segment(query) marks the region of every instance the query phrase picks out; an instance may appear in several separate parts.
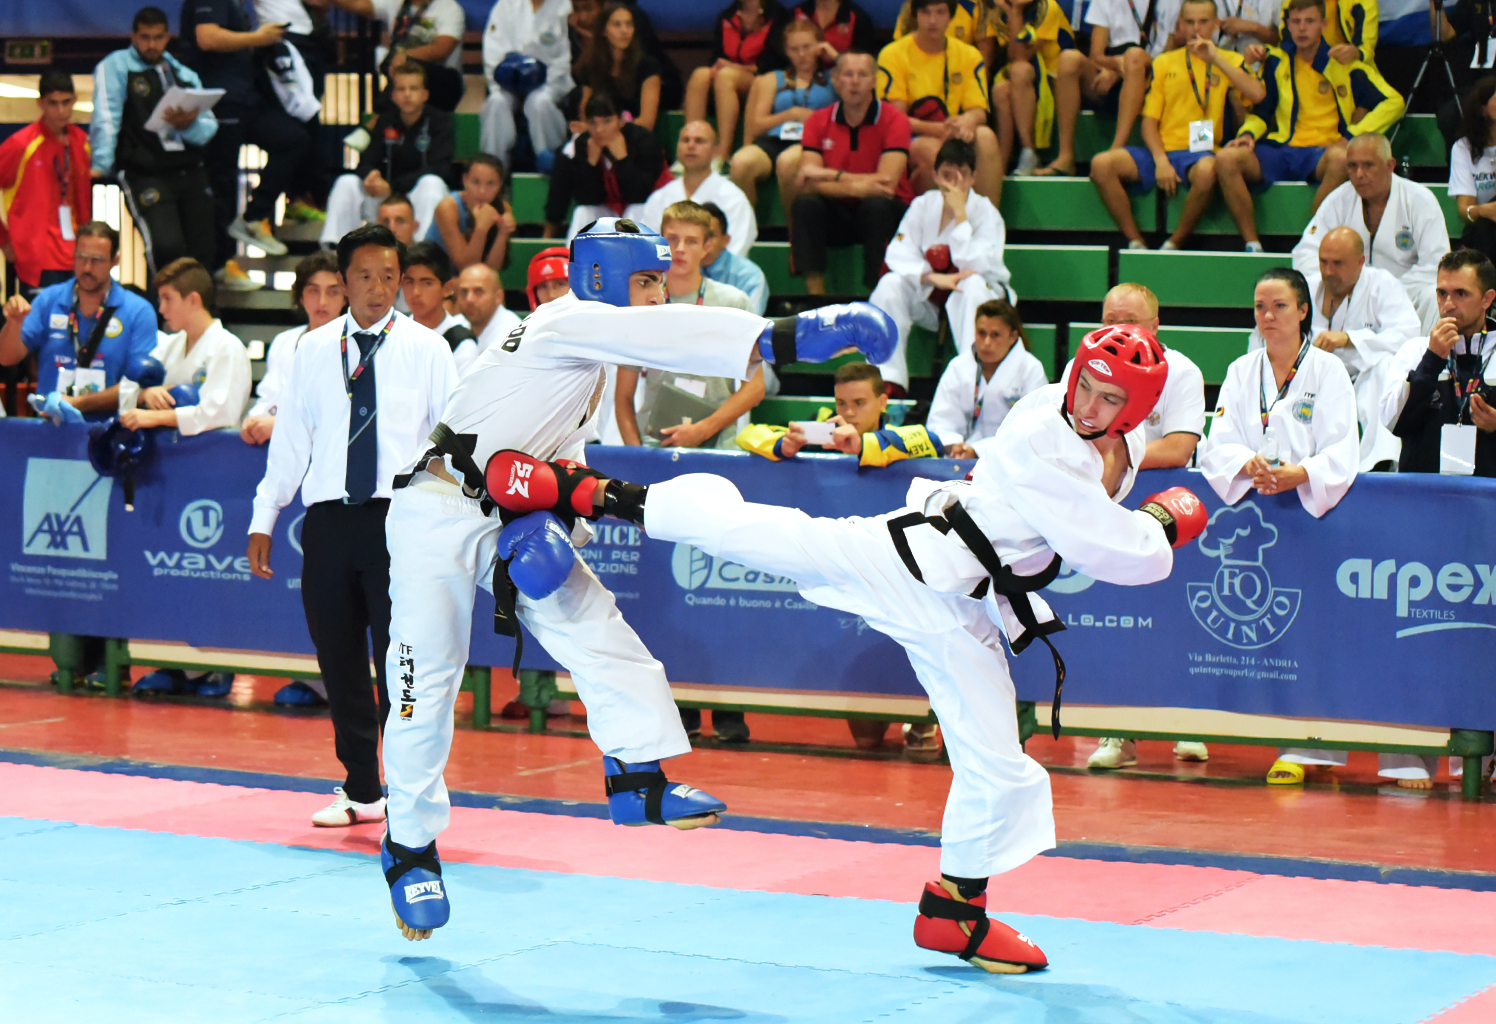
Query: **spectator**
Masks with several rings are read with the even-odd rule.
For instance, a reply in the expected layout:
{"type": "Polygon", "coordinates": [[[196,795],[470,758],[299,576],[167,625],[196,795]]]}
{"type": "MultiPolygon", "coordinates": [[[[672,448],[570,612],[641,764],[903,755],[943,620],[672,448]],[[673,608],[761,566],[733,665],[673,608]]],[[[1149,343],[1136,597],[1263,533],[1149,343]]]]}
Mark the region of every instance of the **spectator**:
{"type": "Polygon", "coordinates": [[[467,345],[476,350],[476,337],[465,316],[447,311],[444,300],[454,286],[456,271],[447,253],[433,242],[421,241],[409,247],[401,289],[412,320],[441,336],[455,355],[458,348],[467,345]]]}
{"type": "Polygon", "coordinates": [[[375,221],[390,230],[402,244],[414,244],[417,224],[412,202],[408,197],[400,193],[391,193],[378,203],[375,221]]]}
{"type": "Polygon", "coordinates": [[[1176,227],[1161,249],[1179,250],[1204,215],[1216,189],[1215,154],[1218,141],[1224,136],[1224,114],[1228,94],[1235,94],[1237,104],[1260,102],[1267,89],[1244,65],[1240,54],[1216,47],[1211,41],[1218,28],[1215,0],[1183,0],[1180,18],[1181,33],[1187,40],[1183,47],[1165,52],[1153,60],[1152,81],[1143,107],[1142,136],[1146,146],[1129,146],[1096,155],[1091,164],[1091,178],[1110,214],[1128,240],[1128,249],[1147,249],[1133,215],[1128,193],[1147,195],[1157,187],[1172,197],[1182,182],[1188,182],[1188,193],[1176,227]]]}
{"type": "MultiPolygon", "coordinates": [[[[636,35],[640,40],[644,53],[652,57],[661,70],[661,109],[670,110],[680,109],[684,93],[682,81],[679,70],[654,29],[648,13],[630,0],[622,0],[633,16],[636,35]]],[[[568,19],[574,81],[581,80],[575,70],[581,66],[582,59],[595,33],[602,10],[602,0],[572,0],[572,13],[568,19]]],[[[570,116],[575,116],[579,109],[581,88],[577,86],[568,100],[570,116]]]]}
{"type": "Polygon", "coordinates": [[[159,342],[152,354],[167,369],[163,385],[141,389],[136,407],[122,409],[119,422],[131,429],[170,426],[186,437],[212,429],[238,427],[249,396],[252,376],[249,356],[242,342],[214,316],[214,287],[211,275],[201,263],[185,257],[161,269],[156,280],[162,319],[174,333],[159,342]],[[170,389],[189,384],[197,389],[198,404],[180,408],[170,389]]]}
{"type": "Polygon", "coordinates": [[[328,64],[330,36],[324,23],[320,32],[307,6],[300,0],[256,0],[253,11],[261,23],[277,23],[286,26],[286,33],[279,44],[265,49],[261,55],[270,92],[283,110],[303,125],[311,142],[299,171],[289,190],[285,216],[286,221],[320,222],[324,202],[332,180],[320,116],[328,64]]]}
{"type": "Polygon", "coordinates": [[[824,296],[828,245],[862,244],[864,257],[864,286],[870,290],[877,284],[885,250],[913,193],[906,173],[911,136],[908,118],[895,105],[877,100],[874,94],[876,61],[869,53],[843,53],[836,65],[832,81],[840,101],[811,115],[806,121],[800,171],[793,208],[792,260],[804,277],[807,293],[824,296]]]}
{"type": "Polygon", "coordinates": [[[394,110],[378,116],[372,142],[362,153],[356,172],[339,176],[329,197],[321,238],[323,246],[332,246],[348,232],[375,218],[380,201],[395,192],[409,196],[415,217],[414,237],[422,237],[431,224],[434,209],[447,194],[455,143],[453,114],[429,106],[424,69],[420,64],[403,64],[392,71],[394,110]]]}
{"type": "Polygon", "coordinates": [[[1353,483],[1359,459],[1355,396],[1343,362],[1311,343],[1311,291],[1297,270],[1276,267],[1260,276],[1254,294],[1256,325],[1265,346],[1233,361],[1220,392],[1214,423],[1199,464],[1222,501],[1233,506],[1252,488],[1267,496],[1296,489],[1303,507],[1318,519],[1336,505],[1353,483]]]}
{"type": "Polygon", "coordinates": [[[933,186],[936,155],[946,140],[957,139],[972,144],[977,154],[975,189],[995,205],[1000,197],[1003,168],[996,135],[988,125],[989,105],[985,65],[979,50],[968,44],[951,38],[945,33],[956,7],[956,0],[912,0],[917,24],[915,32],[891,43],[877,56],[881,99],[894,105],[908,116],[912,136],[909,171],[916,194],[933,186]]]}
{"type": "Polygon", "coordinates": [[[501,338],[507,338],[510,332],[520,324],[519,317],[503,306],[504,292],[497,270],[481,262],[465,268],[457,277],[456,295],[459,312],[467,321],[474,339],[462,342],[452,349],[458,375],[463,376],[476,360],[501,338]]]}
{"type": "Polygon", "coordinates": [[[803,18],[788,23],[782,36],[788,67],[757,77],[747,99],[744,138],[753,140],[732,155],[729,175],[753,206],[757,204],[757,183],[774,174],[779,182],[781,206],[787,214],[793,209],[804,124],[814,111],[830,106],[836,98],[820,62],[821,33],[815,21],[803,18]]]}
{"type": "Polygon", "coordinates": [[[1017,136],[1020,150],[1014,175],[1025,176],[1033,174],[1039,167],[1038,149],[1050,145],[1054,116],[1054,89],[1060,54],[1076,46],[1070,20],[1056,0],[1014,0],[1006,5],[1007,64],[993,81],[991,99],[999,143],[1005,166],[1017,136]]]}
{"type": "Polygon", "coordinates": [[[555,150],[566,141],[568,124],[562,108],[566,97],[573,87],[567,20],[569,12],[568,0],[495,0],[483,38],[483,64],[488,93],[481,112],[481,150],[498,157],[505,165],[510,164],[516,139],[516,105],[522,109],[533,151],[537,157],[555,150]],[[498,83],[495,74],[500,65],[516,54],[539,62],[545,69],[544,81],[523,95],[511,91],[498,83]]]}
{"type": "Polygon", "coordinates": [[[612,97],[605,93],[589,97],[585,107],[586,129],[560,149],[550,180],[546,206],[545,238],[558,237],[569,206],[575,204],[565,236],[568,241],[583,227],[602,216],[619,216],[637,220],[643,216],[644,204],[655,189],[671,180],[655,133],[636,122],[624,122],[612,97]]]}
{"type": "Polygon", "coordinates": [[[905,351],[910,327],[915,322],[930,330],[938,330],[940,310],[946,310],[957,352],[971,350],[976,308],[997,297],[1015,298],[1008,292],[1009,273],[1003,263],[1005,228],[1001,215],[992,203],[975,191],[973,165],[979,159],[970,144],[954,137],[944,142],[936,159],[935,188],[914,198],[883,258],[888,269],[868,300],[891,316],[898,328],[898,344],[890,359],[879,367],[885,381],[905,393],[910,383],[905,351]]]}
{"type": "Polygon", "coordinates": [[[580,108],[587,119],[590,98],[604,94],[610,97],[616,111],[643,129],[654,131],[659,113],[662,75],[660,63],[645,50],[635,27],[635,9],[627,4],[614,2],[605,7],[602,16],[602,31],[594,35],[584,60],[580,108]]]}
{"type": "MultiPolygon", "coordinates": [[[[1375,52],[1379,27],[1379,14],[1377,0],[1335,0],[1326,4],[1325,41],[1331,46],[1330,57],[1344,64],[1362,61],[1369,65],[1375,65],[1375,52]]],[[[1280,35],[1289,35],[1287,20],[1290,9],[1289,0],[1282,0],[1281,12],[1280,35]]]]}
{"type": "Polygon", "coordinates": [[[1240,134],[1216,155],[1217,176],[1223,198],[1251,252],[1263,251],[1255,224],[1250,186],[1287,180],[1320,182],[1312,209],[1316,210],[1346,178],[1346,139],[1382,130],[1399,120],[1404,110],[1403,100],[1371,65],[1359,61],[1348,65],[1330,58],[1328,45],[1321,39],[1324,21],[1323,0],[1290,0],[1289,37],[1280,48],[1259,48],[1246,54],[1249,61],[1257,59],[1259,49],[1265,54],[1260,76],[1268,92],[1246,119],[1240,134]]]}
{"type": "MultiPolygon", "coordinates": [[[[1394,468],[1399,452],[1398,440],[1381,424],[1381,401],[1388,382],[1386,375],[1391,358],[1409,341],[1418,337],[1421,329],[1419,317],[1400,282],[1386,270],[1367,266],[1363,241],[1353,229],[1341,226],[1326,233],[1320,244],[1317,274],[1306,276],[1314,301],[1310,330],[1314,345],[1335,355],[1343,362],[1356,392],[1357,412],[1361,432],[1359,472],[1394,468]]],[[[1254,332],[1248,348],[1262,347],[1261,338],[1254,332]]]]}
{"type": "Polygon", "coordinates": [[[1356,231],[1370,250],[1369,263],[1398,277],[1412,301],[1426,330],[1438,317],[1438,303],[1433,291],[1438,262],[1451,246],[1442,207],[1428,187],[1395,174],[1389,141],[1379,133],[1371,132],[1353,137],[1345,152],[1345,169],[1351,180],[1329,193],[1293,250],[1293,266],[1302,273],[1312,273],[1316,266],[1319,241],[1332,229],[1346,225],[1356,231]]]}
{"type": "Polygon", "coordinates": [[[458,270],[480,261],[501,270],[507,260],[509,243],[516,229],[516,221],[510,204],[502,198],[504,179],[503,166],[497,158],[486,153],[478,153],[471,158],[462,179],[462,189],[442,199],[436,206],[432,222],[424,237],[445,250],[458,270]]]}
{"type": "MultiPolygon", "coordinates": [[[[827,67],[831,66],[842,53],[853,51],[871,53],[877,49],[878,27],[866,10],[851,0],[803,0],[800,4],[790,8],[791,22],[808,22],[816,26],[820,60],[827,67]]],[[[756,137],[745,133],[746,138],[756,137]]]]}
{"type": "Polygon", "coordinates": [[[58,72],[47,72],[40,76],[37,104],[41,115],[36,122],[15,132],[0,144],[0,210],[8,223],[0,225],[0,235],[7,261],[12,263],[29,296],[72,275],[76,228],[92,219],[88,132],[70,123],[76,98],[71,76],[58,72]]]}
{"type": "Polygon", "coordinates": [[[1429,336],[1409,340],[1391,360],[1381,404],[1381,419],[1402,442],[1398,471],[1413,473],[1460,472],[1485,477],[1496,476],[1496,399],[1488,377],[1496,347],[1487,334],[1492,303],[1496,301],[1496,270],[1489,259],[1477,250],[1460,250],[1447,254],[1440,263],[1437,279],[1440,318],[1429,336]],[[1446,428],[1456,424],[1474,427],[1473,448],[1469,455],[1470,468],[1444,467],[1441,456],[1446,428]]]}
{"type": "MultiPolygon", "coordinates": [[[[337,6],[365,18],[382,22],[385,30],[381,43],[383,54],[379,59],[379,71],[390,78],[390,89],[394,84],[390,70],[406,63],[414,63],[424,67],[433,107],[446,112],[454,112],[465,92],[462,68],[461,42],[466,29],[466,16],[458,0],[329,0],[337,6]]],[[[375,103],[375,113],[385,113],[393,102],[388,89],[375,103]]]]}
{"type": "Polygon", "coordinates": [[[357,229],[339,242],[338,265],[349,297],[349,314],[307,335],[298,350],[262,479],[254,500],[247,550],[251,573],[269,580],[272,535],[281,512],[299,491],[306,509],[301,536],[303,555],[301,596],[331,709],[336,754],[347,774],[334,802],[311,817],[315,825],[334,827],[384,820],[384,804],[379,775],[378,739],[390,707],[385,653],[389,647],[390,564],[384,524],[396,475],[423,450],[457,379],[446,343],[391,310],[405,259],[404,248],[384,228],[372,226],[357,229]],[[376,666],[373,681],[368,673],[371,653],[376,666]]]}
{"type": "MultiPolygon", "coordinates": [[[[645,435],[662,446],[733,448],[738,430],[747,425],[749,412],[764,398],[765,389],[762,367],[739,388],[736,380],[666,372],[655,369],[622,366],[618,367],[615,392],[615,415],[625,445],[640,445],[645,435]],[[667,422],[682,405],[699,411],[699,415],[667,422]],[[636,387],[641,375],[644,380],[644,394],[636,413],[636,387]]],[[[712,223],[711,215],[693,201],[682,201],[665,209],[661,231],[671,248],[672,264],[664,279],[669,302],[731,307],[751,311],[752,305],[747,295],[737,289],[704,276],[700,269],[712,223]]]]}
{"type": "Polygon", "coordinates": [[[1233,6],[1230,0],[1218,0],[1220,23],[1220,33],[1216,41],[1220,47],[1242,54],[1248,47],[1256,45],[1276,45],[1280,42],[1279,24],[1282,18],[1282,0],[1240,0],[1233,6]]]}
{"type": "MultiPolygon", "coordinates": [[[[193,89],[203,86],[197,74],[166,51],[170,36],[166,15],[156,7],[144,7],[134,15],[130,46],[107,55],[94,71],[94,110],[90,127],[93,177],[100,179],[115,175],[133,220],[141,234],[150,275],[184,255],[211,266],[217,254],[214,198],[204,160],[206,145],[219,129],[213,112],[168,111],[164,131],[149,131],[144,127],[167,90],[174,84],[193,89]]],[[[228,291],[257,289],[236,263],[222,284],[228,291]]]]}
{"type": "Polygon", "coordinates": [[[714,202],[701,203],[713,220],[701,266],[702,273],[713,281],[737,288],[749,298],[751,310],[762,316],[767,308],[768,294],[767,278],[761,267],[749,258],[732,251],[732,239],[726,214],[714,202]]]}
{"type": "Polygon", "coordinates": [[[541,250],[532,257],[527,269],[527,298],[532,312],[540,306],[570,293],[569,270],[569,249],[564,246],[553,246],[541,250]]]}
{"type": "Polygon", "coordinates": [[[0,330],[0,365],[14,366],[32,353],[37,355],[36,395],[56,394],[90,420],[106,420],[117,409],[119,383],[132,361],[149,356],[157,343],[156,318],[148,303],[115,281],[109,272],[119,263],[118,233],[100,220],[80,225],[74,246],[74,277],[42,289],[30,303],[18,293],[5,303],[5,325],[0,330]]]}
{"type": "Polygon", "coordinates": [[[780,34],[790,16],[777,0],[733,0],[716,16],[712,64],[694,70],[687,80],[684,105],[686,121],[706,121],[709,100],[714,100],[719,140],[711,159],[715,169],[725,171],[733,148],[741,102],[756,77],[784,64],[780,34]]]}
{"type": "Polygon", "coordinates": [[[256,389],[256,399],[241,425],[241,437],[247,444],[260,445],[269,441],[272,435],[278,407],[285,390],[297,350],[303,337],[342,315],[346,306],[346,297],[335,254],[329,250],[320,250],[301,260],[296,269],[292,292],[293,303],[307,319],[307,324],[281,332],[272,341],[266,360],[266,370],[256,389]]]}
{"type": "Polygon", "coordinates": [[[959,348],[939,379],[926,424],[929,434],[938,440],[951,458],[977,458],[972,444],[994,434],[1017,401],[1049,383],[1041,362],[1031,354],[1023,323],[1016,309],[1004,299],[991,299],[975,308],[974,329],[970,348],[959,348]]]}
{"type": "Polygon", "coordinates": [[[217,253],[209,265],[230,290],[248,289],[237,266],[227,267],[236,240],[257,248],[271,256],[284,256],[288,249],[273,234],[271,222],[277,200],[283,193],[294,199],[295,184],[314,142],[303,124],[268,97],[261,50],[281,44],[286,26],[270,22],[254,25],[244,5],[237,0],[184,0],[181,17],[181,49],[186,63],[197,71],[203,88],[224,88],[225,94],[214,107],[219,128],[206,143],[203,156],[216,205],[217,253]],[[268,157],[242,214],[238,210],[240,178],[240,149],[245,143],[260,147],[268,157]]]}
{"type": "MultiPolygon", "coordinates": [[[[990,68],[995,66],[997,44],[1005,28],[1005,17],[989,0],[974,0],[957,4],[945,34],[952,39],[975,46],[983,56],[984,63],[990,68]]],[[[917,31],[917,13],[910,0],[904,0],[895,21],[893,40],[899,40],[917,31]]]]}
{"type": "Polygon", "coordinates": [[[698,204],[715,203],[727,212],[730,225],[736,228],[731,247],[735,254],[746,257],[758,235],[758,226],[753,206],[737,185],[714,169],[713,151],[717,138],[714,128],[706,121],[688,121],[682,128],[677,141],[677,158],[682,174],[656,189],[646,201],[639,223],[656,231],[660,231],[665,210],[678,202],[690,200],[698,204]]]}
{"type": "Polygon", "coordinates": [[[1467,224],[1461,239],[1462,246],[1479,250],[1489,257],[1496,253],[1496,185],[1496,133],[1491,129],[1496,121],[1496,76],[1488,76],[1479,80],[1464,100],[1461,136],[1451,148],[1448,196],[1456,201],[1459,218],[1467,224]]]}
{"type": "Polygon", "coordinates": [[[1083,98],[1105,113],[1115,112],[1116,121],[1110,150],[1126,147],[1145,98],[1151,61],[1180,42],[1174,36],[1182,0],[1151,1],[1141,16],[1132,0],[1090,0],[1086,7],[1085,21],[1090,27],[1089,56],[1078,49],[1065,50],[1059,55],[1053,92],[1058,128],[1058,151],[1055,159],[1037,174],[1070,176],[1075,173],[1075,130],[1083,98]]]}

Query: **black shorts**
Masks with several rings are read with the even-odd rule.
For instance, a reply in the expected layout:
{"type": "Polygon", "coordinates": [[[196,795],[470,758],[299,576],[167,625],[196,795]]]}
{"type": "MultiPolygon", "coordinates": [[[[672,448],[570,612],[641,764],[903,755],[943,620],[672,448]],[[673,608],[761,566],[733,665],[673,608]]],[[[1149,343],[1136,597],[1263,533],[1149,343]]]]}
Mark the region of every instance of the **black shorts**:
{"type": "MultiPolygon", "coordinates": [[[[1090,110],[1107,117],[1115,119],[1118,113],[1120,91],[1122,83],[1120,77],[1107,95],[1098,100],[1092,100],[1087,97],[1082,97],[1082,109],[1090,110]]],[[[1138,43],[1127,43],[1116,46],[1106,48],[1105,55],[1111,57],[1119,56],[1131,48],[1140,48],[1138,43]]]]}
{"type": "Polygon", "coordinates": [[[789,141],[765,133],[751,143],[761,149],[768,157],[771,164],[775,164],[780,154],[794,146],[800,145],[799,140],[789,141]]]}

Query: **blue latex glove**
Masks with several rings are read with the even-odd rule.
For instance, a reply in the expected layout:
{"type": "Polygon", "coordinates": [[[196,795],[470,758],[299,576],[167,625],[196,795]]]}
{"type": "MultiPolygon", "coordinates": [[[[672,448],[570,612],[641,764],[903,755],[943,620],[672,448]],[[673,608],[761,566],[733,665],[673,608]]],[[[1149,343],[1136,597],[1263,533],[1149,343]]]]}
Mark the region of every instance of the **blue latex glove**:
{"type": "Polygon", "coordinates": [[[576,555],[568,531],[555,515],[547,511],[531,513],[510,523],[502,529],[497,542],[499,559],[510,559],[509,576],[520,592],[533,600],[543,600],[562,586],[575,565],[576,555]]]}
{"type": "Polygon", "coordinates": [[[83,414],[74,406],[63,399],[60,393],[54,391],[45,396],[33,394],[28,397],[28,401],[39,414],[51,420],[55,425],[60,426],[66,423],[84,423],[83,414]]]}

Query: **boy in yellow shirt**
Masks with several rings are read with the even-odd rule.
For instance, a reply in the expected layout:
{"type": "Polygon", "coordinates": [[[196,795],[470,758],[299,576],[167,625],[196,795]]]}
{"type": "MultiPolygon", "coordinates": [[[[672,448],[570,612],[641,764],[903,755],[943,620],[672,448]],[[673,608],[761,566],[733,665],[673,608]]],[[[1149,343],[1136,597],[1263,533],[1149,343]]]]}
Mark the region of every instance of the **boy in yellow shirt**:
{"type": "Polygon", "coordinates": [[[917,25],[914,32],[887,45],[878,56],[878,96],[908,115],[912,134],[909,173],[916,195],[933,186],[935,157],[945,139],[955,137],[972,144],[978,153],[974,189],[996,205],[1000,199],[1003,168],[996,135],[988,125],[987,66],[975,46],[950,38],[946,31],[956,10],[956,0],[911,0],[917,25]]]}
{"type": "Polygon", "coordinates": [[[1224,131],[1224,111],[1229,93],[1248,103],[1260,102],[1267,93],[1264,84],[1245,68],[1241,54],[1218,48],[1212,41],[1220,25],[1214,0],[1184,0],[1179,23],[1186,45],[1159,55],[1152,61],[1152,81],[1143,106],[1141,133],[1146,145],[1115,148],[1094,157],[1090,176],[1109,212],[1129,241],[1129,249],[1147,248],[1132,213],[1128,193],[1149,194],[1156,186],[1172,197],[1183,180],[1188,182],[1189,190],[1178,225],[1161,249],[1178,249],[1195,228],[1213,196],[1216,181],[1215,154],[1224,131]]]}
{"type": "Polygon", "coordinates": [[[1022,177],[1034,173],[1039,167],[1038,150],[1050,146],[1056,111],[1054,89],[1061,53],[1076,47],[1072,26],[1058,0],[1009,0],[1005,8],[1008,63],[993,80],[991,97],[1000,149],[1005,158],[1014,150],[1015,134],[1019,152],[1014,174],[1022,177]]]}

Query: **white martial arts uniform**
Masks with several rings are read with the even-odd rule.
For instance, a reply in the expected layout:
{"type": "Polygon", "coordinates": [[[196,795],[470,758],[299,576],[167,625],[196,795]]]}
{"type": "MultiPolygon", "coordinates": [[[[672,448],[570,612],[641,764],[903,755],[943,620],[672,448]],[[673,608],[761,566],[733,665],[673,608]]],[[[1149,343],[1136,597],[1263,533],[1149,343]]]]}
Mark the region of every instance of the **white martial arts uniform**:
{"type": "Polygon", "coordinates": [[[1318,273],[1319,246],[1328,231],[1346,225],[1359,233],[1366,248],[1367,266],[1387,270],[1400,280],[1417,310],[1424,332],[1431,330],[1439,315],[1434,289],[1438,262],[1451,248],[1445,217],[1439,202],[1428,187],[1394,174],[1391,178],[1390,194],[1374,241],[1365,224],[1363,202],[1349,180],[1328,194],[1291,253],[1293,264],[1307,278],[1318,273]]]}
{"type": "MultiPolygon", "coordinates": [[[[1011,643],[1022,635],[1006,598],[968,598],[987,573],[954,531],[942,533],[927,523],[911,526],[903,533],[925,582],[915,579],[893,543],[889,522],[916,512],[935,518],[959,500],[1005,564],[1023,576],[1041,573],[1057,555],[1079,572],[1120,585],[1150,584],[1169,575],[1173,554],[1156,520],[1118,505],[1132,487],[1145,445],[1138,431],[1127,437],[1130,464],[1113,499],[1101,484],[1103,461],[1095,446],[1080,439],[1053,407],[1012,416],[967,482],[914,481],[909,492],[910,507],[872,518],[814,519],[798,509],[746,503],[729,480],[705,474],[690,474],[649,487],[644,522],[650,538],[690,544],[712,555],[795,580],[807,600],[853,614],[901,643],[940,720],[954,775],[942,824],[941,870],[951,876],[979,878],[1011,870],[1056,844],[1048,773],[1019,746],[1014,691],[999,637],[1005,630],[1011,643]]],[[[1055,617],[1037,595],[1031,596],[1039,623],[1055,617]]]]}
{"type": "Polygon", "coordinates": [[[1261,411],[1264,394],[1269,405],[1269,424],[1273,429],[1282,462],[1302,466],[1309,479],[1296,489],[1302,505],[1314,518],[1322,517],[1342,499],[1354,480],[1359,462],[1359,441],[1356,424],[1356,396],[1343,362],[1330,353],[1309,345],[1283,399],[1277,400],[1278,387],[1265,349],[1241,356],[1231,364],[1220,392],[1215,419],[1199,457],[1199,464],[1212,488],[1227,505],[1237,503],[1251,489],[1252,477],[1242,471],[1245,464],[1261,451],[1264,435],[1261,411]]]}
{"type": "MultiPolygon", "coordinates": [[[[1421,334],[1420,318],[1402,285],[1389,271],[1366,265],[1352,291],[1329,319],[1324,314],[1325,296],[1322,282],[1316,275],[1306,275],[1314,299],[1310,338],[1328,330],[1347,333],[1351,343],[1332,353],[1344,363],[1356,392],[1358,421],[1361,433],[1359,471],[1366,472],[1385,459],[1397,463],[1401,442],[1382,424],[1380,411],[1390,358],[1407,342],[1421,334]]],[[[1254,330],[1249,338],[1249,351],[1263,346],[1261,335],[1254,330]]]]}
{"type": "MultiPolygon", "coordinates": [[[[344,173],[336,179],[328,197],[324,226],[320,234],[320,241],[327,246],[335,245],[345,234],[365,224],[377,221],[379,207],[384,199],[368,196],[362,181],[356,174],[344,173]]],[[[422,174],[407,194],[416,222],[414,238],[424,239],[432,223],[436,206],[451,193],[445,181],[435,174],[422,174]]]]}
{"type": "MultiPolygon", "coordinates": [[[[459,376],[465,376],[480,356],[494,345],[496,341],[507,337],[521,323],[521,318],[512,311],[501,305],[495,312],[493,316],[473,340],[465,340],[452,350],[459,376]]],[[[449,316],[442,326],[443,332],[450,326],[449,321],[453,318],[449,316]]],[[[467,325],[466,318],[461,321],[467,325]]]]}
{"type": "Polygon", "coordinates": [[[257,387],[255,400],[245,417],[262,416],[274,416],[289,377],[298,345],[309,329],[305,324],[279,333],[273,338],[266,357],[266,370],[257,387]]]}
{"type": "MultiPolygon", "coordinates": [[[[484,352],[453,393],[441,420],[458,435],[474,437],[473,459],[481,469],[498,449],[517,449],[539,459],[580,459],[602,393],[603,363],[636,363],[741,380],[751,376],[759,337],[767,321],[739,310],[678,305],[620,308],[567,295],[541,306],[523,322],[523,332],[484,352]]],[[[450,811],[443,773],[451,745],[454,705],[468,654],[476,587],[490,588],[500,522],[450,484],[422,471],[394,495],[386,527],[390,551],[392,616],[387,678],[393,708],[383,745],[390,835],[399,845],[422,849],[447,827],[450,811]]],[[[568,671],[588,711],[590,736],[604,753],[631,764],[676,756],[691,749],[662,668],[620,614],[611,595],[580,557],[562,588],[541,602],[519,595],[517,616],[534,638],[568,671]]]]}
{"type": "Polygon", "coordinates": [[[1084,24],[1107,28],[1109,32],[1108,46],[1116,47],[1129,43],[1139,44],[1146,49],[1151,57],[1157,57],[1167,49],[1182,9],[1182,0],[1163,0],[1140,7],[1131,0],[1091,0],[1085,5],[1084,24]],[[1144,39],[1140,30],[1150,8],[1155,16],[1148,38],[1144,39]]]}
{"type": "Polygon", "coordinates": [[[960,443],[971,444],[995,434],[1009,412],[1020,399],[1046,385],[1047,379],[1042,365],[1020,341],[1016,341],[989,378],[985,378],[974,349],[952,359],[942,374],[926,421],[927,431],[947,447],[960,443]]]}
{"type": "Polygon", "coordinates": [[[546,0],[537,11],[530,0],[497,0],[491,11],[483,37],[482,50],[484,77],[489,89],[480,114],[480,149],[499,157],[509,167],[516,138],[515,107],[518,99],[494,81],[494,69],[512,51],[540,60],[546,67],[546,81],[527,95],[521,104],[535,154],[558,149],[568,138],[568,125],[560,106],[573,87],[568,21],[571,10],[570,0],[546,0]]]}
{"type": "Polygon", "coordinates": [[[758,235],[758,225],[754,208],[740,188],[728,178],[714,171],[707,176],[691,195],[687,195],[684,179],[679,177],[655,190],[644,203],[644,212],[639,223],[661,233],[664,210],[670,205],[688,199],[699,204],[714,203],[721,208],[727,219],[727,232],[731,239],[729,251],[746,258],[758,235]]]}
{"type": "Polygon", "coordinates": [[[219,319],[214,319],[190,350],[186,352],[186,331],[166,336],[151,354],[165,366],[166,374],[163,386],[169,388],[184,384],[196,385],[199,390],[199,404],[177,409],[177,430],[185,437],[211,429],[230,427],[237,429],[249,397],[252,383],[252,369],[247,350],[239,338],[228,331],[219,319]]]}
{"type": "Polygon", "coordinates": [[[1002,262],[1006,230],[1001,215],[989,200],[974,191],[968,192],[966,221],[942,230],[943,194],[935,188],[913,199],[885,253],[887,270],[867,300],[893,317],[898,329],[898,345],[888,361],[878,366],[885,380],[907,388],[909,383],[906,353],[909,330],[914,323],[933,331],[939,327],[939,309],[929,301],[933,286],[921,283],[921,277],[933,270],[925,254],[937,244],[949,247],[951,261],[958,270],[975,270],[948,298],[946,308],[956,352],[969,351],[973,342],[975,309],[982,303],[998,297],[1016,301],[1008,287],[1009,272],[1002,262]]]}

